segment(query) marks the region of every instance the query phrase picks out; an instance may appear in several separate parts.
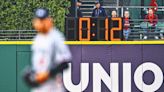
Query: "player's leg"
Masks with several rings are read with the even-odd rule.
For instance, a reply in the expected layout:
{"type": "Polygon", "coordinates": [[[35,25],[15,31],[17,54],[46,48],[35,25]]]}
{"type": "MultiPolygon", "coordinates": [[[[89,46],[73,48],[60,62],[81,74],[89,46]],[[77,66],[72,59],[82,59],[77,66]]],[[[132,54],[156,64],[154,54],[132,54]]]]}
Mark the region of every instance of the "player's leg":
{"type": "Polygon", "coordinates": [[[55,92],[65,92],[65,90],[62,78],[62,74],[58,74],[55,79],[54,83],[55,87],[54,88],[55,92]]]}
{"type": "Polygon", "coordinates": [[[127,41],[131,32],[131,30],[128,28],[127,30],[126,39],[127,41]]]}
{"type": "Polygon", "coordinates": [[[123,30],[124,39],[127,40],[128,38],[128,30],[123,30]]]}
{"type": "Polygon", "coordinates": [[[42,85],[36,88],[34,88],[30,91],[33,92],[57,92],[53,89],[54,83],[53,85],[53,81],[50,80],[48,81],[42,85]]]}

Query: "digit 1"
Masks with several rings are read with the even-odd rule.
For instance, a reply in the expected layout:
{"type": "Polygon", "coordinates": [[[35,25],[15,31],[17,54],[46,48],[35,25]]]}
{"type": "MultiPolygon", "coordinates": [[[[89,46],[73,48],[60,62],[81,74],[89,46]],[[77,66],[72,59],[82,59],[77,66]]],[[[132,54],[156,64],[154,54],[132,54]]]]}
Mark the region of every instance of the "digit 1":
{"type": "Polygon", "coordinates": [[[109,28],[108,23],[108,18],[106,18],[105,21],[105,40],[108,41],[109,39],[108,40],[109,35],[108,37],[109,28]]]}

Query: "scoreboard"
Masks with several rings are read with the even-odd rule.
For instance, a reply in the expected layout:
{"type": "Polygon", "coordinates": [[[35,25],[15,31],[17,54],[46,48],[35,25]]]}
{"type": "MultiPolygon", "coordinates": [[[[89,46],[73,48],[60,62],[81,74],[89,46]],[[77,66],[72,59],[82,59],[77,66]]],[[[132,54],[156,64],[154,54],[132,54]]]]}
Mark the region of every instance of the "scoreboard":
{"type": "Polygon", "coordinates": [[[65,35],[67,40],[70,41],[119,41],[123,40],[123,33],[122,28],[123,30],[122,22],[123,24],[122,18],[119,17],[115,18],[86,18],[88,17],[78,18],[68,17],[67,19],[66,17],[65,31],[65,35]]]}

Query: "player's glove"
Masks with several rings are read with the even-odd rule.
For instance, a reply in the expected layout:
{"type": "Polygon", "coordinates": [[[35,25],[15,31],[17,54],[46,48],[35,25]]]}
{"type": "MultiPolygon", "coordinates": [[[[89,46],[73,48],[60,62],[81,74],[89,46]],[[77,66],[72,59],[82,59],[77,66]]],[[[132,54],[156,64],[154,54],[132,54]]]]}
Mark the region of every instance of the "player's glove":
{"type": "Polygon", "coordinates": [[[64,72],[62,71],[68,68],[68,63],[67,62],[63,62],[57,65],[56,64],[54,65],[50,68],[50,72],[48,73],[40,73],[36,74],[32,69],[32,68],[29,67],[25,69],[24,73],[23,78],[26,84],[30,87],[35,88],[33,87],[38,87],[49,79],[52,78],[53,78],[58,74],[64,72]]]}
{"type": "Polygon", "coordinates": [[[35,73],[32,69],[31,67],[27,67],[27,69],[26,67],[23,75],[23,79],[26,84],[31,87],[38,87],[40,85],[35,79],[35,73]]]}

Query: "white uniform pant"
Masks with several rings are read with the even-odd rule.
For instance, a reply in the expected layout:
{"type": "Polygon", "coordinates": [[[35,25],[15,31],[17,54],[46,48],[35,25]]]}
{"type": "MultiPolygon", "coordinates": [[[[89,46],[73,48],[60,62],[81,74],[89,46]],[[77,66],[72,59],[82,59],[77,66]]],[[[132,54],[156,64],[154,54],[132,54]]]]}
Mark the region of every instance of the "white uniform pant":
{"type": "Polygon", "coordinates": [[[64,85],[63,87],[62,77],[60,76],[58,76],[54,79],[52,79],[48,81],[39,87],[35,88],[32,89],[31,92],[65,92],[64,85]]]}

